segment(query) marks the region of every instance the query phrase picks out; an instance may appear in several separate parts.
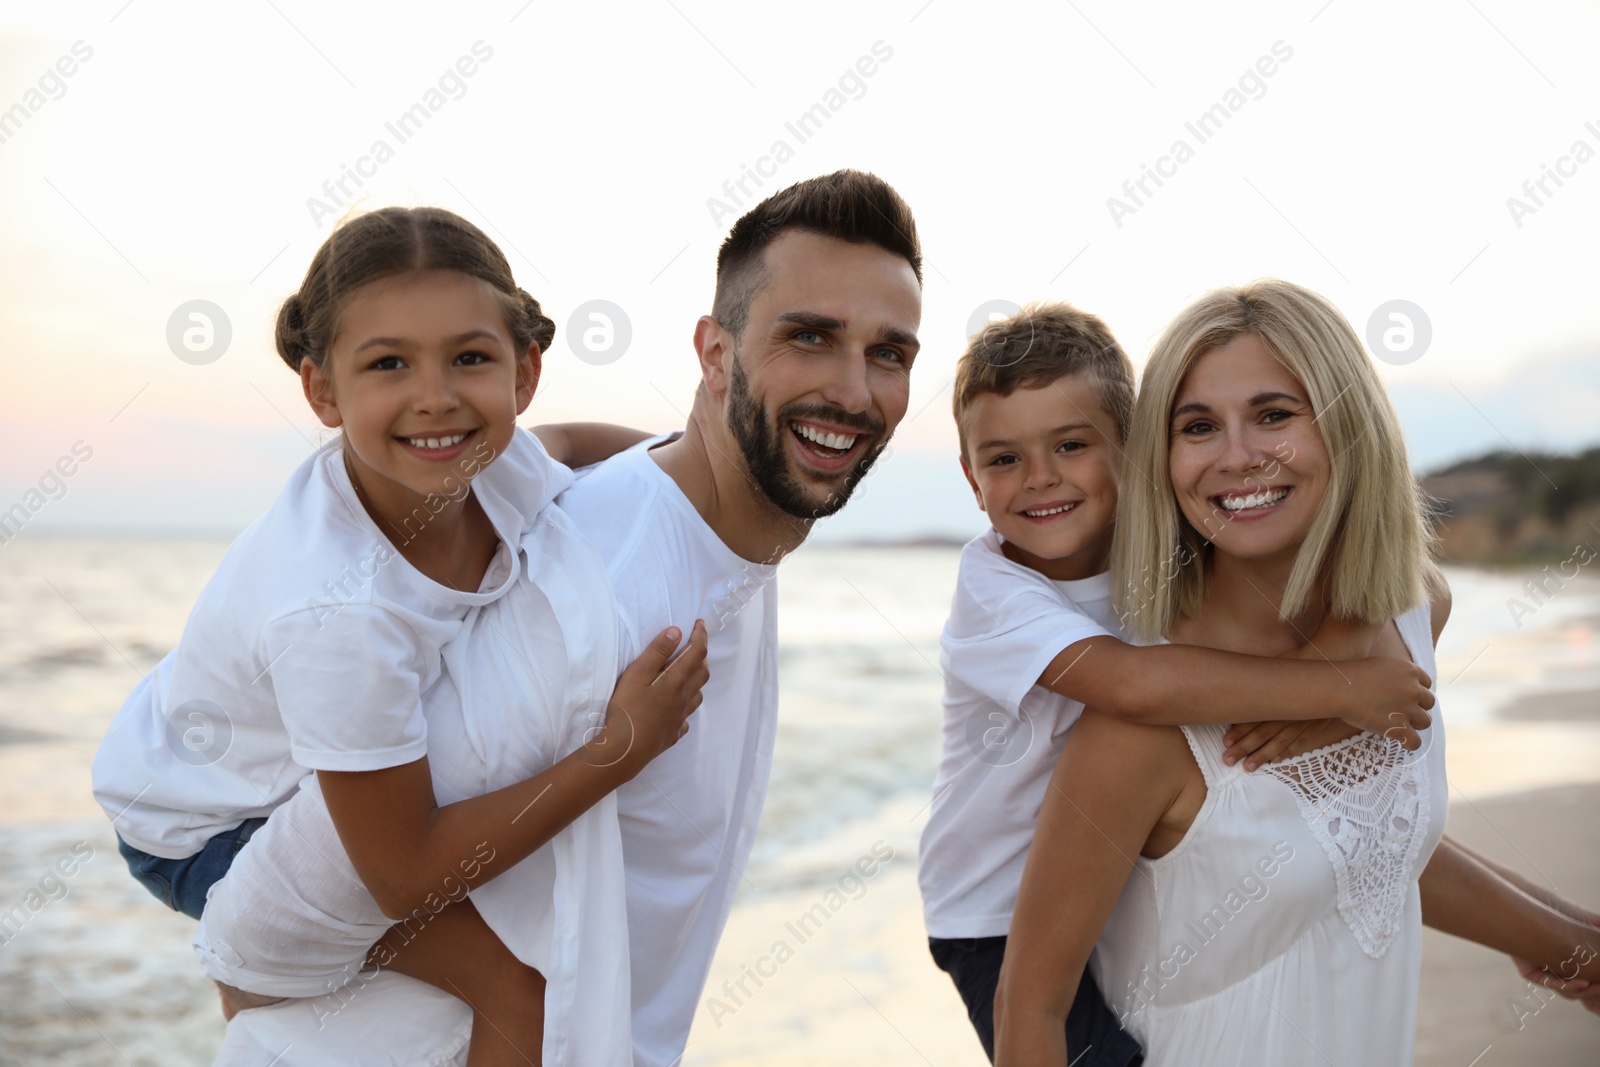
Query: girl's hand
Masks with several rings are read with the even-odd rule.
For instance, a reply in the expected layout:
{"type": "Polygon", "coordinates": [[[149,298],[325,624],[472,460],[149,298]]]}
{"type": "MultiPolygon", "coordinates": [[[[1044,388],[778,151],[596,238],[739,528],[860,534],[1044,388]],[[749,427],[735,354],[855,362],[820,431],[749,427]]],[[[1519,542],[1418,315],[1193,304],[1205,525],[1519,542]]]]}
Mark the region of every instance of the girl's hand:
{"type": "Polygon", "coordinates": [[[701,705],[703,687],[710,675],[706,665],[708,633],[703,620],[697,620],[687,645],[674,660],[673,653],[682,635],[676,626],[663,631],[620,676],[608,707],[607,722],[588,746],[597,765],[617,765],[631,778],[688,732],[688,716],[701,705]]]}
{"type": "Polygon", "coordinates": [[[1284,757],[1298,740],[1310,731],[1322,729],[1337,719],[1278,721],[1233,725],[1225,735],[1224,742],[1229,746],[1224,753],[1224,762],[1230,765],[1246,758],[1246,772],[1252,772],[1264,764],[1284,757]]]}

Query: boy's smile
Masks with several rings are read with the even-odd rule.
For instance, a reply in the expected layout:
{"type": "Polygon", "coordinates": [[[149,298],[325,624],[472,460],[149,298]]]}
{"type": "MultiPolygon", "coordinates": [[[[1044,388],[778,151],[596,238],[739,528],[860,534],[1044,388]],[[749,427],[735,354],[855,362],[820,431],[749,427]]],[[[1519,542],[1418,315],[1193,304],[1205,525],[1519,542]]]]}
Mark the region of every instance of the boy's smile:
{"type": "Polygon", "coordinates": [[[967,408],[965,434],[969,447],[962,464],[980,505],[1004,540],[1007,556],[1055,580],[1075,580],[1101,573],[1107,564],[1117,501],[1121,446],[1112,417],[1101,408],[1097,388],[1077,373],[1039,387],[1015,389],[1009,396],[983,392],[967,408]]]}

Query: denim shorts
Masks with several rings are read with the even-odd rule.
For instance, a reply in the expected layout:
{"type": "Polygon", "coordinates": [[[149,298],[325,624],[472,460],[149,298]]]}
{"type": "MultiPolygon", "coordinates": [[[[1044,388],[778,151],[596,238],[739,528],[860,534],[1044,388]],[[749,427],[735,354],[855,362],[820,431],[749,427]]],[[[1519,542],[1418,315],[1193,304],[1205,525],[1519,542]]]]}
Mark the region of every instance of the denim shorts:
{"type": "MultiPolygon", "coordinates": [[[[968,1016],[991,1063],[994,1057],[994,1001],[1006,944],[1005,936],[953,939],[929,938],[929,949],[937,965],[949,974],[968,1009],[968,1016]]],[[[1069,1062],[1074,1067],[1136,1067],[1143,1062],[1142,1050],[1137,1041],[1122,1029],[1115,1014],[1107,1005],[1092,974],[1086,968],[1065,1023],[1069,1062]]]]}
{"type": "Polygon", "coordinates": [[[118,837],[119,850],[134,877],[153,895],[168,907],[198,920],[201,916],[210,887],[226,874],[235,856],[256,831],[266,822],[266,818],[252,818],[211,838],[199,853],[180,859],[166,859],[150,855],[133,847],[118,837]]]}

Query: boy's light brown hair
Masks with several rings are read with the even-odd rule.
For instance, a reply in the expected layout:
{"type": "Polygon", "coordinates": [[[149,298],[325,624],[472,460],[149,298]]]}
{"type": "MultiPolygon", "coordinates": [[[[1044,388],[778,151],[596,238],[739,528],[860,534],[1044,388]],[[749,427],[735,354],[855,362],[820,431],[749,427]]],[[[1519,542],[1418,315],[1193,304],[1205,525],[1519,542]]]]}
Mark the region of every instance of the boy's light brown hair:
{"type": "Polygon", "coordinates": [[[1018,388],[1036,388],[1079,373],[1094,385],[1102,409],[1113,419],[1120,441],[1127,440],[1134,406],[1134,376],[1131,362],[1101,319],[1062,301],[1031,303],[1006,319],[995,321],[971,338],[957,365],[953,395],[953,410],[960,437],[961,456],[968,459],[965,414],[977,396],[988,393],[1008,396],[1018,388]]]}

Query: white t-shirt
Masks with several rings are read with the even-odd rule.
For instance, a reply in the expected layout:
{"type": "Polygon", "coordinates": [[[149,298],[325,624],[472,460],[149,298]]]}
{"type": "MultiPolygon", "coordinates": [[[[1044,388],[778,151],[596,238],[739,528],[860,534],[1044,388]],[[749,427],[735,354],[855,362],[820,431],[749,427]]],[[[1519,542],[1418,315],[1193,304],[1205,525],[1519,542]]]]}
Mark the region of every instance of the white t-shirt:
{"type": "Polygon", "coordinates": [[[776,567],[743,560],[718,537],[648,451],[660,438],[642,443],[587,472],[558,501],[608,563],[621,614],[620,671],[664,628],[675,624],[687,635],[698,617],[707,622],[709,679],[687,735],[617,792],[627,884],[632,984],[634,1052],[636,1067],[669,1067],[683,1054],[695,1009],[752,847],[767,788],[776,729],[777,691],[776,567]]]}
{"type": "MultiPolygon", "coordinates": [[[[391,925],[363,885],[340,840],[313,774],[252,838],[209,894],[195,944],[208,977],[263,994],[309,999],[240,1014],[228,1030],[226,1063],[237,1050],[277,1038],[295,1048],[293,1063],[430,1062],[427,1049],[454,1058],[473,1023],[466,1004],[438,1005],[426,1041],[397,1040],[411,1020],[361,1035],[359,1043],[343,1011],[373,980],[360,967],[369,947],[391,925]]],[[[470,609],[459,633],[443,647],[441,679],[424,693],[429,762],[437,801],[443,806],[511,785],[544,770],[581,745],[587,732],[602,722],[615,679],[617,621],[604,564],[560,508],[551,506],[523,538],[517,562],[525,574],[503,597],[470,609]]],[[[622,851],[613,793],[583,812],[542,847],[470,894],[486,923],[516,956],[546,977],[543,1059],[550,1067],[629,1067],[632,1061],[629,1031],[628,948],[622,851]]],[[[413,936],[466,888],[453,871],[400,925],[413,936]]],[[[459,864],[463,874],[494,857],[487,839],[459,864]]]]}
{"type": "Polygon", "coordinates": [[[1037,684],[1046,667],[1067,646],[1090,637],[1119,634],[1107,572],[1077,581],[1054,581],[1002,555],[1000,534],[991,529],[964,546],[949,620],[941,636],[941,665],[945,678],[943,742],[929,819],[920,843],[919,876],[929,937],[948,939],[1007,935],[1044,794],[1071,726],[1084,707],[1037,684]]]}
{"type": "MultiPolygon", "coordinates": [[[[522,573],[504,546],[519,544],[535,515],[573,479],[530,434],[519,429],[507,449],[471,482],[501,541],[497,562],[480,591],[460,592],[430,580],[402,557],[360,504],[343,463],[340,437],[328,442],[298,467],[271,509],[234,542],[193,608],[178,648],[136,688],[113,720],[93,764],[94,792],[124,841],[152,855],[175,859],[195,854],[212,837],[252,817],[265,816],[290,796],[310,769],[373,770],[413,762],[428,748],[420,695],[440,678],[440,650],[457,632],[470,609],[504,596],[522,573]]],[[[431,518],[424,504],[405,527],[418,530],[431,518]]]]}

